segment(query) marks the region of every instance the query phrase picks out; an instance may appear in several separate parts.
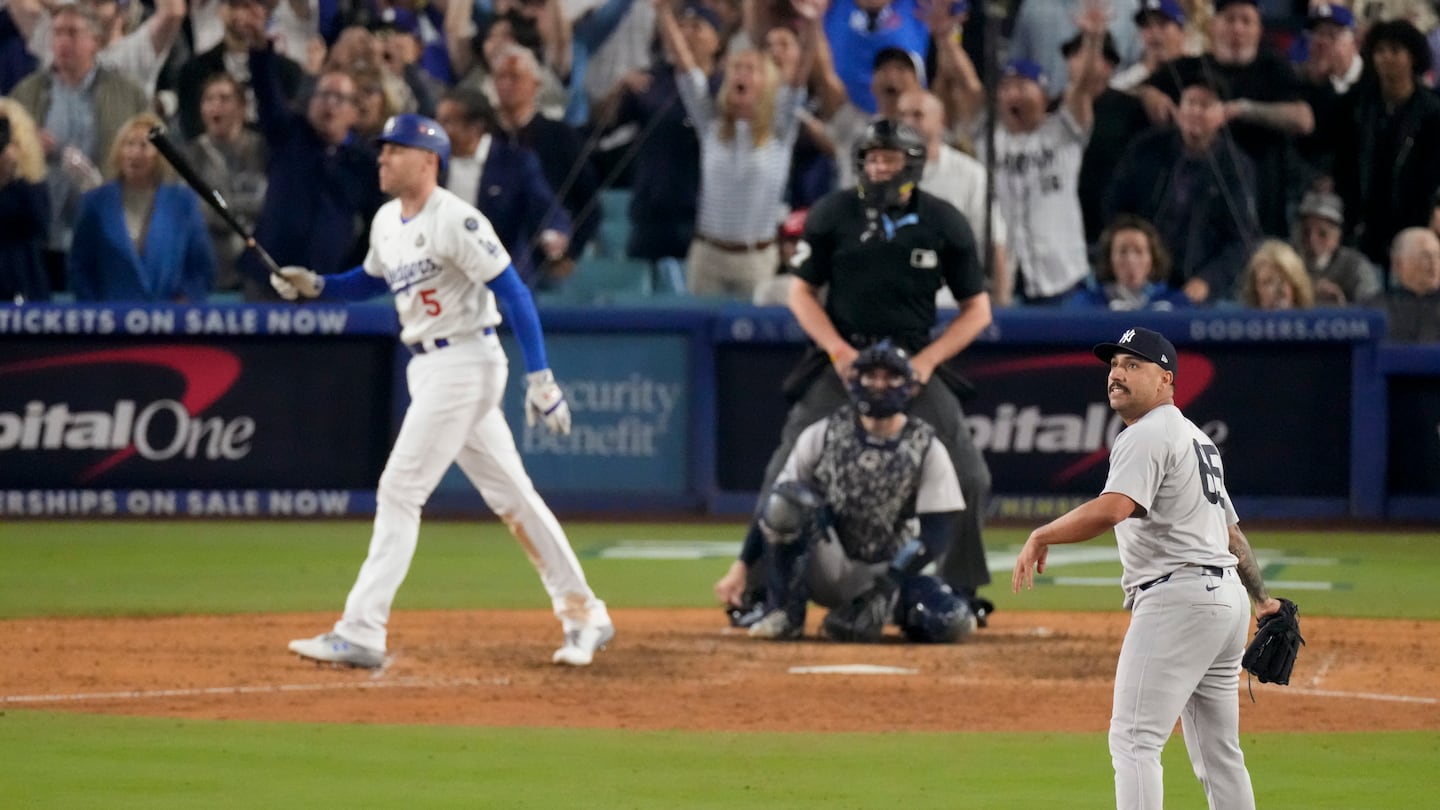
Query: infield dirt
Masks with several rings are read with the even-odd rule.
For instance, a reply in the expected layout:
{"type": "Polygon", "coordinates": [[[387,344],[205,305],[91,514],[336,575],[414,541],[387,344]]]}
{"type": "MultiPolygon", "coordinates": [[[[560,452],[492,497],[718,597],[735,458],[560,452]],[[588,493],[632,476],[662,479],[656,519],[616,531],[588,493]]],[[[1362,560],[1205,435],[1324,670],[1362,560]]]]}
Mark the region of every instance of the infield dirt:
{"type": "MultiPolygon", "coordinates": [[[[299,660],[286,650],[286,641],[325,631],[335,618],[328,614],[281,614],[120,619],[37,619],[0,622],[0,707],[156,716],[283,721],[753,731],[1105,731],[1108,723],[1114,665],[1127,618],[1123,613],[1002,612],[964,644],[943,646],[910,645],[893,636],[876,645],[841,645],[816,639],[813,615],[809,640],[787,643],[754,641],[728,628],[720,610],[626,610],[612,610],[619,636],[587,669],[567,669],[548,663],[561,637],[557,620],[543,611],[398,611],[391,620],[390,663],[380,672],[333,668],[299,660]],[[865,665],[913,670],[913,674],[795,674],[792,668],[865,665]]],[[[1244,731],[1440,730],[1440,622],[1301,617],[1306,640],[1290,687],[1255,684],[1252,704],[1242,673],[1238,697],[1244,731]]]]}

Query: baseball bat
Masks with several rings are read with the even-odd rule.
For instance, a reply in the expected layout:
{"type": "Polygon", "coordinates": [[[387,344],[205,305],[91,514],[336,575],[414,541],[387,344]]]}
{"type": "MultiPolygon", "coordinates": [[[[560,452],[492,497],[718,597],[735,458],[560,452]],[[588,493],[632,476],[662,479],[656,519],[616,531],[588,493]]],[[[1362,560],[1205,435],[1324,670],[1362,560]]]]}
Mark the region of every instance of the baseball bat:
{"type": "Polygon", "coordinates": [[[253,235],[232,213],[227,202],[219,192],[199,176],[189,161],[168,136],[163,126],[155,126],[148,134],[148,139],[198,195],[217,212],[234,233],[240,236],[248,249],[253,250],[273,275],[281,276],[279,265],[255,239],[253,235]]]}

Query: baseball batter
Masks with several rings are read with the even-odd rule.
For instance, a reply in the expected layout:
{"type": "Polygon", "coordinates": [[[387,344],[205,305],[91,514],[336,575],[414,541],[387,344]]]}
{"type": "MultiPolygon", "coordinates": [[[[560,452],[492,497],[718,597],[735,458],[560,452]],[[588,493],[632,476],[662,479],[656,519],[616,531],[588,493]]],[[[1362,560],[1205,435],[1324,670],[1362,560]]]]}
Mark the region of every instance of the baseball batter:
{"type": "Polygon", "coordinates": [[[1210,807],[1240,810],[1256,806],[1239,739],[1238,677],[1252,600],[1259,617],[1278,611],[1281,603],[1268,595],[1255,559],[1225,487],[1221,456],[1213,442],[1173,404],[1178,355],[1169,340],[1155,331],[1133,327],[1115,342],[1098,344],[1093,352],[1110,366],[1106,397],[1126,426],[1112,445],[1110,472],[1101,495],[1032,532],[1016,561],[1011,589],[1032,588],[1034,573],[1044,571],[1049,545],[1086,541],[1114,527],[1122,562],[1125,605],[1132,615],[1118,661],[1109,738],[1118,809],[1163,807],[1161,751],[1179,717],[1194,771],[1204,787],[1210,807]]]}
{"type": "Polygon", "coordinates": [[[534,302],[484,215],[436,183],[451,150],[444,130],[432,119],[408,114],[391,117],[380,136],[379,178],[382,190],[394,197],[374,215],[369,252],[362,266],[325,278],[304,268],[288,267],[271,283],[285,299],[324,297],[354,300],[392,293],[402,328],[400,338],[414,355],[406,371],[411,402],[378,486],[376,516],[368,555],[332,633],[290,642],[289,649],[306,658],[374,669],[385,662],[387,624],[393,599],[406,575],[416,549],[421,508],[453,461],[458,465],[519,542],[538,570],[564,630],[565,642],[553,655],[554,663],[584,667],[615,634],[604,603],[594,595],[563,530],[526,473],[500,406],[508,375],[507,360],[494,330],[501,320],[496,300],[504,307],[521,348],[527,370],[526,421],[565,435],[570,429],[571,413],[548,365],[534,302]]]}

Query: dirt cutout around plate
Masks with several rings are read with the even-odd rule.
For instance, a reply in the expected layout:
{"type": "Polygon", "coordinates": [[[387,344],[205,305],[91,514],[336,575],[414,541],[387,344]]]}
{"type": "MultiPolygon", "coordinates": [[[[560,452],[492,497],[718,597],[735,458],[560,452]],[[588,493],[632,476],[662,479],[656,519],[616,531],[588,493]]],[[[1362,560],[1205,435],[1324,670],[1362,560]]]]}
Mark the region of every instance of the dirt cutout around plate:
{"type": "MultiPolygon", "coordinates": [[[[1001,612],[965,644],[937,646],[911,645],[892,635],[876,645],[843,645],[817,639],[818,616],[813,616],[806,641],[758,642],[728,628],[721,610],[612,610],[619,637],[589,668],[569,669],[549,663],[562,637],[556,618],[543,611],[399,611],[391,618],[390,663],[379,673],[303,662],[286,650],[287,641],[324,632],[334,614],[195,616],[136,619],[37,619],[0,622],[0,710],[36,709],[147,716],[280,721],[752,731],[1105,731],[1108,727],[1114,667],[1128,616],[1122,613],[1001,612]],[[791,670],[844,668],[851,664],[880,674],[795,673],[791,670]]],[[[1255,703],[1251,703],[1242,672],[1238,696],[1244,732],[1440,729],[1440,622],[1304,617],[1306,640],[1290,687],[1254,684],[1255,703]]]]}

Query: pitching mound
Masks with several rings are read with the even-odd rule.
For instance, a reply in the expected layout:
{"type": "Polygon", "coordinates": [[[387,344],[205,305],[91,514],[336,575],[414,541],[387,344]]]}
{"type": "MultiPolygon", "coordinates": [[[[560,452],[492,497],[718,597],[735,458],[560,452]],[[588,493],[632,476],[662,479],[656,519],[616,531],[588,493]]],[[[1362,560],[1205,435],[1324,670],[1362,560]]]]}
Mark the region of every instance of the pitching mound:
{"type": "MultiPolygon", "coordinates": [[[[561,638],[558,621],[537,611],[398,612],[391,622],[391,661],[379,673],[314,665],[287,653],[286,641],[326,630],[335,615],[255,615],[142,619],[47,619],[0,622],[0,707],[220,719],[423,724],[780,731],[1102,731],[1107,728],[1114,665],[1127,617],[1119,613],[998,613],[987,628],[961,646],[917,646],[892,638],[879,645],[842,645],[816,640],[789,643],[755,642],[728,628],[717,610],[614,610],[619,637],[588,669],[565,669],[548,663],[561,638]]],[[[1251,704],[1241,677],[1242,728],[1247,731],[1440,729],[1440,622],[1303,618],[1306,639],[1291,687],[1254,684],[1256,703],[1251,704]]]]}

